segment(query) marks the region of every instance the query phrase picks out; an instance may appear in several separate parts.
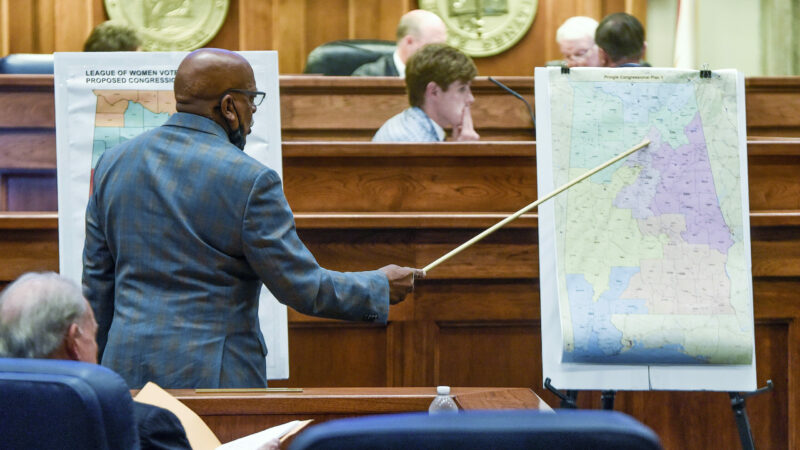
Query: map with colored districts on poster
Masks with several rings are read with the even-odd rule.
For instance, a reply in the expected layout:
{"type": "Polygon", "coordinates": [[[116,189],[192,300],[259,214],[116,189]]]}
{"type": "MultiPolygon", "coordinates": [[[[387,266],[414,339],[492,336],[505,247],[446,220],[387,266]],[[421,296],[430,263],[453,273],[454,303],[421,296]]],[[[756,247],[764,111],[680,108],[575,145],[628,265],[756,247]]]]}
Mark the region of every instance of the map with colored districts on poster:
{"type": "Polygon", "coordinates": [[[650,145],[555,197],[551,214],[540,212],[540,227],[548,223],[553,227],[552,255],[545,254],[548,245],[541,242],[542,264],[554,264],[563,347],[561,362],[616,364],[751,364],[754,346],[746,157],[737,93],[738,74],[734,71],[714,71],[712,78],[701,78],[697,71],[639,68],[574,70],[562,75],[559,70],[536,71],[538,97],[540,76],[548,78],[550,105],[549,129],[537,135],[537,156],[548,151],[548,166],[538,165],[539,177],[551,180],[554,187],[563,185],[648,138],[650,145]]]}
{"type": "Polygon", "coordinates": [[[133,138],[145,131],[153,129],[164,123],[170,116],[176,112],[176,105],[173,90],[92,90],[97,100],[96,107],[91,170],[94,170],[98,159],[104,151],[113,147],[120,143],[133,138]]]}

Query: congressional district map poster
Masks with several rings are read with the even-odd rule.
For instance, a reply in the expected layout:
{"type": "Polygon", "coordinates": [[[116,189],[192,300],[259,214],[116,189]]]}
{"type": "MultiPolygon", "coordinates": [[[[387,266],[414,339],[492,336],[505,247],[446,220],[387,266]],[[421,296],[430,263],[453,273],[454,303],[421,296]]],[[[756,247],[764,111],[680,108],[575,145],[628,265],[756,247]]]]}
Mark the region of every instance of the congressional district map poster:
{"type": "MultiPolygon", "coordinates": [[[[79,283],[81,279],[86,207],[89,197],[91,176],[97,161],[104,151],[143,132],[159,126],[175,111],[173,83],[177,67],[187,52],[125,52],[121,53],[55,53],[55,87],[57,148],[60,272],[79,283]]],[[[247,140],[246,152],[282,175],[277,52],[240,52],[250,63],[254,71],[258,89],[267,92],[266,98],[254,115],[255,124],[247,140]]],[[[286,307],[276,301],[266,287],[262,287],[259,309],[261,327],[269,351],[266,361],[268,378],[273,379],[288,379],[288,336],[286,307]]]]}
{"type": "Polygon", "coordinates": [[[650,145],[569,189],[539,209],[541,291],[544,376],[552,378],[555,387],[573,389],[697,389],[743,391],[756,389],[743,77],[734,70],[714,71],[710,78],[701,78],[698,71],[642,68],[626,69],[574,69],[562,74],[560,68],[537,68],[535,73],[537,121],[537,162],[539,194],[547,193],[649,138],[650,145]]]}

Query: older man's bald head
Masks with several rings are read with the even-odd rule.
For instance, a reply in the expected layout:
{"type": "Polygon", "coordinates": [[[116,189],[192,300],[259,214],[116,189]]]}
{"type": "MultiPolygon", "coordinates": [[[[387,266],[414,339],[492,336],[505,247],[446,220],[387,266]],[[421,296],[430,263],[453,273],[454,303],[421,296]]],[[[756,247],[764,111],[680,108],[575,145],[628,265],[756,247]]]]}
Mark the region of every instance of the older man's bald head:
{"type": "Polygon", "coordinates": [[[255,89],[255,84],[253,71],[247,60],[237,53],[221,49],[204,48],[195,51],[186,56],[178,68],[174,84],[174,90],[178,111],[192,113],[210,117],[211,111],[223,93],[229,89],[255,89]]]}
{"type": "Polygon", "coordinates": [[[422,47],[428,44],[441,43],[445,43],[447,38],[447,29],[445,24],[439,16],[429,11],[418,9],[407,12],[402,16],[397,29],[397,39],[398,53],[400,60],[404,63],[418,50],[422,47]]]}

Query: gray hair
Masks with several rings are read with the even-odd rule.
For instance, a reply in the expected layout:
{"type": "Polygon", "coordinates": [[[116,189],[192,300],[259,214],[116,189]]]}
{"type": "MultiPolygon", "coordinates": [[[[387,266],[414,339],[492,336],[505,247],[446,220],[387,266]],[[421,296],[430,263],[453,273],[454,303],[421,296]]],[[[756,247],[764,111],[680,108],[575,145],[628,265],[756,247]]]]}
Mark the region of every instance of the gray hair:
{"type": "Polygon", "coordinates": [[[0,295],[0,356],[16,358],[47,358],[60,346],[69,326],[81,320],[87,310],[87,304],[77,284],[53,272],[26,273],[6,288],[0,295]]]}
{"type": "Polygon", "coordinates": [[[573,40],[583,38],[587,36],[594,39],[596,29],[598,25],[598,21],[590,17],[582,16],[574,16],[566,20],[558,29],[556,33],[556,42],[560,43],[566,40],[573,40]]]}

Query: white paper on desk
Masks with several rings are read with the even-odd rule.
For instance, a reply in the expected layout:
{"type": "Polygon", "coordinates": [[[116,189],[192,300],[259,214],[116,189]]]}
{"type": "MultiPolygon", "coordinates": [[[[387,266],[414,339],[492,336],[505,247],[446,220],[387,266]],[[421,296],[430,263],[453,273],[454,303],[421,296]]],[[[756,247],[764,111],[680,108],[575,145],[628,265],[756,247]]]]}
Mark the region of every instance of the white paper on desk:
{"type": "Polygon", "coordinates": [[[279,439],[304,422],[310,422],[296,420],[280,425],[240,438],[217,447],[217,450],[250,450],[259,448],[269,441],[275,439],[279,439]]]}

